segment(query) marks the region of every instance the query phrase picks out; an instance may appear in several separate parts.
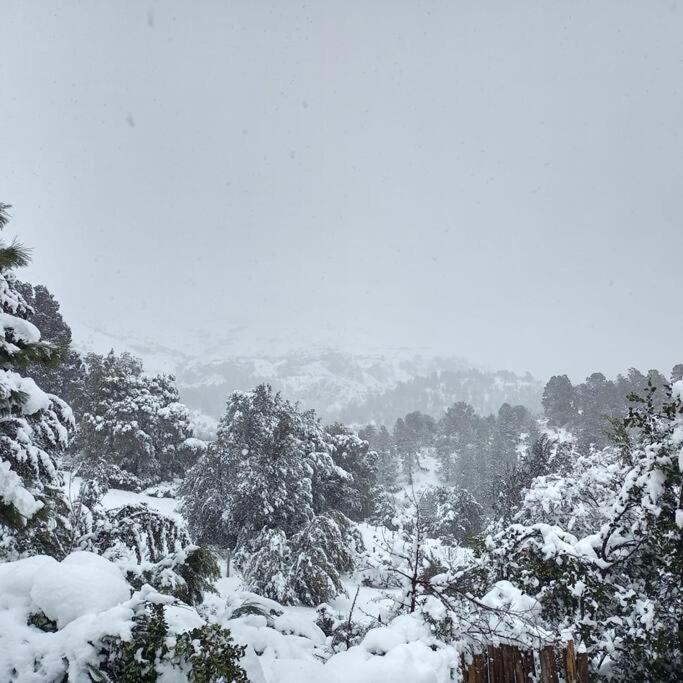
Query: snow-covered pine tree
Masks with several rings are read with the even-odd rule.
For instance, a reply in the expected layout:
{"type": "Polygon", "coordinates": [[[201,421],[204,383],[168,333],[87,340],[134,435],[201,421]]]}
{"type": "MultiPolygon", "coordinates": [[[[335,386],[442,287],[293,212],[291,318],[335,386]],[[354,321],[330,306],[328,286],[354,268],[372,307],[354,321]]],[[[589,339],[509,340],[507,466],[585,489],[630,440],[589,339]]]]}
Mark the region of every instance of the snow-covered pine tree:
{"type": "Polygon", "coordinates": [[[160,478],[165,482],[177,478],[182,478],[206,447],[206,443],[193,437],[193,426],[191,413],[187,407],[181,403],[174,375],[160,374],[148,378],[149,391],[155,400],[153,439],[155,450],[155,456],[159,463],[160,478]]]}
{"type": "Polygon", "coordinates": [[[219,424],[217,439],[189,472],[181,487],[182,510],[195,540],[202,544],[226,547],[236,551],[235,561],[252,587],[277,600],[288,603],[300,601],[306,604],[331,599],[342,587],[336,575],[348,567],[346,546],[347,534],[340,531],[345,516],[338,512],[327,520],[321,517],[331,514],[339,486],[352,484],[353,477],[335,463],[329,451],[328,437],[312,411],[302,412],[266,385],[261,385],[249,392],[235,392],[228,401],[226,412],[219,424]],[[317,567],[309,585],[296,567],[317,567]]]}
{"type": "Polygon", "coordinates": [[[139,489],[165,478],[179,476],[192,463],[201,449],[192,437],[191,417],[187,408],[179,403],[174,378],[169,375],[146,376],[141,361],[127,353],[117,355],[112,351],[105,356],[90,354],[86,357],[85,398],[86,411],[81,421],[77,445],[81,470],[87,476],[105,477],[112,487],[139,489]]]}
{"type": "Polygon", "coordinates": [[[399,464],[392,436],[384,425],[377,427],[374,425],[368,425],[359,431],[359,438],[366,440],[369,444],[371,449],[377,453],[377,482],[388,491],[395,491],[399,486],[398,482],[399,476],[399,464]]]}
{"type": "Polygon", "coordinates": [[[71,329],[62,317],[59,303],[50,291],[43,284],[33,285],[28,283],[17,281],[17,288],[33,311],[29,320],[40,330],[42,340],[48,342],[59,349],[62,360],[58,365],[47,365],[43,363],[35,363],[28,366],[26,372],[44,391],[59,396],[71,406],[77,416],[80,415],[81,399],[83,394],[84,366],[80,354],[71,348],[72,336],[71,329]]]}
{"type": "Polygon", "coordinates": [[[422,497],[422,506],[426,532],[431,537],[440,539],[447,544],[463,544],[472,541],[476,535],[481,532],[484,518],[484,512],[482,507],[474,498],[470,492],[457,486],[439,486],[426,490],[422,497]]]}
{"type": "MultiPolygon", "coordinates": [[[[32,310],[18,290],[13,270],[29,263],[29,253],[19,242],[0,243],[0,451],[0,556],[5,558],[40,553],[61,557],[68,552],[69,534],[68,508],[57,466],[57,459],[66,447],[73,427],[73,418],[70,408],[58,397],[45,393],[33,380],[20,374],[22,369],[37,362],[51,363],[59,361],[59,353],[55,347],[42,341],[39,329],[28,321],[32,310]]],[[[7,205],[0,204],[0,230],[8,223],[7,205]]]]}
{"type": "Polygon", "coordinates": [[[435,442],[436,446],[436,453],[440,463],[440,473],[442,481],[449,485],[457,482],[463,487],[474,490],[477,484],[478,461],[482,458],[482,454],[477,447],[478,423],[480,418],[469,404],[462,402],[457,402],[448,408],[438,423],[435,442]]]}
{"type": "Polygon", "coordinates": [[[352,475],[352,481],[343,481],[341,487],[338,482],[333,482],[333,488],[336,494],[333,503],[328,495],[331,506],[344,512],[349,518],[359,521],[366,519],[373,511],[376,497],[378,493],[377,486],[378,454],[371,449],[368,442],[361,438],[351,429],[340,423],[336,423],[327,427],[328,444],[332,458],[335,464],[352,475]]]}
{"type": "Polygon", "coordinates": [[[545,386],[543,394],[542,402],[546,418],[551,426],[562,427],[569,425],[575,420],[577,412],[575,389],[569,379],[566,375],[555,375],[550,378],[545,386]]]}

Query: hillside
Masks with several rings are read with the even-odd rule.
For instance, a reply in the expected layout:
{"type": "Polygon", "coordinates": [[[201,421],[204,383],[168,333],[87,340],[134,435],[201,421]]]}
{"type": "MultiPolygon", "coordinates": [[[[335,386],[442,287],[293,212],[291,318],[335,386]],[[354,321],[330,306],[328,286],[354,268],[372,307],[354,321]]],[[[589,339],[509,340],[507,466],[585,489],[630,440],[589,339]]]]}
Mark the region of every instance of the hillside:
{"type": "Polygon", "coordinates": [[[125,335],[114,335],[97,329],[77,325],[74,329],[75,346],[83,352],[128,351],[142,359],[146,370],[171,372],[176,375],[181,396],[188,406],[216,418],[220,417],[227,397],[233,390],[249,390],[263,381],[307,408],[315,408],[325,422],[338,420],[355,424],[374,422],[391,425],[398,417],[416,409],[437,417],[456,401],[468,402],[481,414],[495,413],[502,403],[523,404],[533,411],[539,411],[543,383],[528,374],[522,377],[507,371],[492,371],[475,368],[457,355],[433,354],[421,349],[391,349],[381,352],[360,350],[346,353],[324,344],[328,341],[312,342],[305,349],[297,339],[262,338],[242,331],[220,341],[202,335],[190,352],[125,335]]]}

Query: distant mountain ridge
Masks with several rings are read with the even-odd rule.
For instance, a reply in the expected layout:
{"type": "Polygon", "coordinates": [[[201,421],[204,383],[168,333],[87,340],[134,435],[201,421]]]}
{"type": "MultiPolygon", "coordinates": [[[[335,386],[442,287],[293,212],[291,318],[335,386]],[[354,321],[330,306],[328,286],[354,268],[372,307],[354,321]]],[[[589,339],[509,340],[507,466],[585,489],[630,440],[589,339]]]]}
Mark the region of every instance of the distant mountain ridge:
{"type": "Polygon", "coordinates": [[[113,347],[117,352],[128,351],[140,357],[149,372],[172,372],[176,375],[182,399],[191,407],[213,417],[222,415],[227,397],[235,390],[248,390],[260,383],[269,383],[290,400],[298,401],[306,408],[314,408],[325,422],[340,420],[350,424],[380,423],[391,425],[399,417],[417,409],[438,418],[455,401],[466,401],[482,414],[495,413],[503,402],[524,404],[532,411],[539,411],[543,384],[528,374],[522,377],[507,371],[492,372],[474,368],[458,356],[420,354],[411,349],[396,349],[381,353],[344,352],[312,343],[306,350],[283,347],[275,353],[262,353],[260,347],[252,354],[246,353],[230,338],[222,347],[220,341],[203,338],[191,353],[151,341],[142,341],[131,336],[115,335],[96,328],[75,328],[74,335],[76,349],[104,353],[113,347]]]}

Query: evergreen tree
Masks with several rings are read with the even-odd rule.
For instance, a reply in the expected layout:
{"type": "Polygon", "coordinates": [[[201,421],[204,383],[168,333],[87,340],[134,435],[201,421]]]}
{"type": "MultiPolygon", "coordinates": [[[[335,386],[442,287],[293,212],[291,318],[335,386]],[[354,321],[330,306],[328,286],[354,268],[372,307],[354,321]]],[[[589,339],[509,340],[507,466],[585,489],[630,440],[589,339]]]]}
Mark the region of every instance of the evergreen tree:
{"type": "Polygon", "coordinates": [[[602,448],[608,444],[609,424],[608,418],[618,414],[619,410],[614,383],[606,379],[604,374],[597,372],[590,375],[585,382],[577,387],[577,402],[579,414],[578,427],[578,441],[581,448],[585,450],[591,447],[602,448]]]}
{"type": "Polygon", "coordinates": [[[545,414],[551,426],[563,427],[571,424],[574,420],[576,416],[576,400],[575,391],[573,386],[567,375],[557,375],[550,378],[544,389],[542,401],[545,414]]]}
{"type": "Polygon", "coordinates": [[[379,428],[374,425],[369,425],[359,431],[359,438],[366,440],[369,444],[371,449],[377,453],[377,480],[379,485],[390,491],[394,491],[398,489],[399,468],[399,464],[393,440],[391,435],[384,425],[380,426],[379,428]]]}
{"type": "Polygon", "coordinates": [[[339,422],[327,427],[329,449],[334,463],[352,475],[352,480],[341,487],[336,486],[337,494],[329,503],[333,508],[343,511],[349,518],[359,521],[366,519],[372,512],[374,508],[374,499],[377,493],[378,456],[376,452],[370,449],[369,443],[361,438],[349,428],[339,422]]]}
{"type": "Polygon", "coordinates": [[[89,354],[86,358],[87,370],[84,383],[84,403],[87,409],[82,418],[77,443],[82,472],[88,476],[104,476],[112,487],[140,489],[160,480],[182,475],[202,449],[192,435],[190,412],[178,400],[178,394],[173,377],[169,375],[146,376],[143,372],[142,362],[127,353],[116,355],[112,350],[107,356],[89,354]]]}
{"type": "MultiPolygon", "coordinates": [[[[0,243],[0,321],[2,330],[0,340],[0,556],[10,557],[27,554],[45,553],[60,557],[67,553],[70,534],[67,503],[58,469],[58,458],[66,447],[73,427],[73,418],[70,408],[58,397],[46,394],[33,379],[23,376],[19,371],[37,362],[54,363],[59,361],[59,353],[55,346],[42,341],[39,329],[27,320],[33,312],[19,291],[13,270],[29,263],[28,251],[15,240],[11,243],[0,243]]],[[[7,205],[0,204],[0,231],[8,222],[7,205]]]]}
{"type": "Polygon", "coordinates": [[[399,418],[396,422],[394,428],[394,442],[398,453],[401,459],[403,472],[408,483],[412,483],[414,470],[419,466],[419,454],[422,449],[432,446],[436,431],[436,424],[433,418],[418,411],[414,411],[405,415],[403,419],[399,418]]]}
{"type": "Polygon", "coordinates": [[[506,403],[499,408],[493,439],[493,474],[506,465],[516,462],[520,457],[524,455],[536,437],[537,429],[535,419],[524,406],[511,406],[506,403]]]}
{"type": "MultiPolygon", "coordinates": [[[[340,490],[357,496],[352,475],[334,462],[330,440],[312,411],[302,412],[266,385],[260,385],[250,392],[235,392],[229,399],[225,413],[219,425],[217,439],[189,472],[181,488],[182,509],[194,538],[200,542],[234,549],[236,563],[251,586],[272,598],[286,602],[300,601],[309,604],[332,598],[341,587],[337,574],[347,568],[348,519],[333,506],[346,504],[339,496],[340,490]]],[[[341,463],[350,453],[343,447],[350,444],[367,453],[367,443],[344,432],[334,446],[341,463]]]]}
{"type": "Polygon", "coordinates": [[[480,433],[478,428],[480,419],[469,404],[462,402],[458,402],[449,407],[439,422],[436,438],[436,453],[440,463],[441,477],[442,481],[449,485],[457,483],[466,489],[473,490],[477,488],[478,459],[483,455],[478,447],[480,433]]]}
{"type": "Polygon", "coordinates": [[[28,366],[26,372],[45,392],[59,396],[70,404],[80,418],[81,399],[83,391],[84,367],[80,354],[70,348],[72,341],[72,331],[61,315],[60,305],[50,291],[43,285],[39,284],[34,286],[29,283],[17,281],[17,287],[24,299],[33,311],[30,317],[31,322],[41,331],[41,339],[51,344],[60,351],[62,361],[56,366],[37,363],[28,366]]]}
{"type": "Polygon", "coordinates": [[[482,506],[476,501],[470,492],[457,486],[440,486],[427,490],[424,494],[422,500],[423,517],[425,524],[426,532],[429,537],[440,539],[448,544],[462,544],[473,539],[481,531],[484,517],[482,506]]]}
{"type": "Polygon", "coordinates": [[[288,534],[298,531],[309,523],[317,513],[328,509],[328,497],[334,497],[334,484],[353,482],[351,475],[336,466],[329,452],[326,434],[313,412],[302,412],[266,385],[260,385],[250,392],[235,392],[229,399],[225,415],[221,419],[216,440],[189,474],[182,488],[183,508],[194,536],[206,542],[233,548],[254,537],[265,527],[279,529],[288,534]]]}

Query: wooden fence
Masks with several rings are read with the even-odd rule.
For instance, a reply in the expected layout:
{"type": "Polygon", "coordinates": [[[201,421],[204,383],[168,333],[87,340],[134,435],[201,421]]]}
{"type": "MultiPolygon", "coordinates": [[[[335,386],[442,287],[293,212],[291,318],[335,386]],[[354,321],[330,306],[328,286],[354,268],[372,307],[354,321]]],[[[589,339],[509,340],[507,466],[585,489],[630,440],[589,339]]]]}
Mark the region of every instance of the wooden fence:
{"type": "Polygon", "coordinates": [[[537,652],[506,645],[488,647],[486,652],[474,656],[472,662],[468,665],[462,659],[465,683],[529,683],[531,675],[536,675],[537,666],[541,675],[536,679],[542,683],[557,683],[561,676],[568,683],[589,683],[588,660],[586,653],[576,653],[573,642],[569,641],[564,649],[560,650],[548,645],[537,652]]]}

